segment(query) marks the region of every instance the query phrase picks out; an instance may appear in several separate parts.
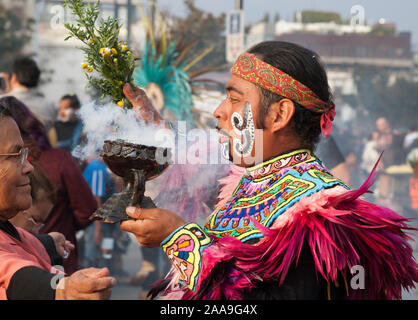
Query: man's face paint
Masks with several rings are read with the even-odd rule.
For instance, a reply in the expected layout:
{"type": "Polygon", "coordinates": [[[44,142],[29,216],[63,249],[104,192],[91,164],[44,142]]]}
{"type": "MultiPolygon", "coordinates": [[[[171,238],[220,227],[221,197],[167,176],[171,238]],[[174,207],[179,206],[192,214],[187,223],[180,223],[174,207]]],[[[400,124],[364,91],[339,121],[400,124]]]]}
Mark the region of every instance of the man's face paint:
{"type": "Polygon", "coordinates": [[[233,144],[232,148],[234,153],[242,157],[246,157],[250,155],[253,149],[255,137],[255,130],[252,109],[250,104],[247,100],[244,105],[243,118],[239,113],[235,112],[232,114],[231,121],[232,126],[234,131],[238,138],[233,138],[233,144]]]}
{"type": "Polygon", "coordinates": [[[232,161],[230,155],[229,141],[225,141],[221,143],[221,154],[223,158],[228,160],[232,161]]]}
{"type": "Polygon", "coordinates": [[[223,129],[222,129],[217,126],[216,129],[218,130],[218,134],[219,134],[221,138],[219,139],[221,150],[221,155],[223,158],[232,162],[232,158],[230,152],[229,143],[231,136],[228,132],[223,129]]]}
{"type": "Polygon", "coordinates": [[[214,112],[214,116],[218,121],[217,129],[221,136],[218,141],[222,144],[223,156],[237,165],[245,167],[250,166],[263,159],[263,134],[262,129],[256,129],[257,111],[260,99],[259,90],[255,85],[239,77],[232,75],[225,87],[227,93],[226,97],[214,112]]]}

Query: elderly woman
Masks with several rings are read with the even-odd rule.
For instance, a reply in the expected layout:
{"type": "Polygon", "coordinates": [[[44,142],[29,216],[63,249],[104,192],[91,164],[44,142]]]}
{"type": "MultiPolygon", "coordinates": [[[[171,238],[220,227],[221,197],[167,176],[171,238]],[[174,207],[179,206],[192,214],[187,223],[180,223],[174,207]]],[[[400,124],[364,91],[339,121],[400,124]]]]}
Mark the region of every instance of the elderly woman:
{"type": "Polygon", "coordinates": [[[47,234],[38,234],[40,228],[43,226],[53,207],[56,202],[56,193],[54,187],[40,166],[35,163],[30,164],[35,168],[30,176],[31,195],[32,199],[32,205],[29,209],[20,212],[14,217],[8,220],[16,227],[19,227],[33,234],[42,242],[51,258],[52,264],[57,265],[63,265],[63,259],[68,258],[69,253],[74,249],[74,245],[69,241],[65,237],[62,233],[56,232],[51,232],[47,234]]]}
{"type": "Polygon", "coordinates": [[[13,218],[9,220],[15,227],[19,227],[34,234],[38,234],[39,229],[42,227],[53,207],[56,201],[56,196],[54,188],[52,184],[46,175],[40,167],[40,166],[35,163],[31,163],[34,169],[29,177],[30,179],[32,205],[29,209],[22,211],[13,218]]]}
{"type": "Polygon", "coordinates": [[[14,97],[11,96],[0,99],[0,103],[8,109],[12,115],[18,126],[23,140],[25,144],[29,149],[29,156],[32,162],[37,162],[52,183],[56,191],[56,202],[51,212],[44,222],[44,226],[39,231],[40,234],[46,234],[52,232],[58,232],[63,234],[67,240],[73,243],[75,247],[63,264],[66,273],[71,274],[78,269],[78,246],[76,238],[76,232],[85,228],[92,222],[88,219],[97,208],[97,202],[89,186],[85,180],[80,169],[70,155],[64,150],[58,149],[51,147],[44,127],[40,121],[35,117],[25,105],[14,97]]]}
{"type": "Polygon", "coordinates": [[[108,276],[108,270],[92,268],[81,270],[68,277],[61,273],[51,265],[51,261],[45,248],[38,239],[28,232],[22,229],[15,227],[8,221],[20,212],[29,209],[32,203],[30,181],[29,176],[33,170],[32,166],[27,160],[28,151],[25,147],[17,125],[8,110],[0,104],[0,238],[0,299],[104,299],[110,297],[111,289],[115,283],[115,279],[108,276]]]}

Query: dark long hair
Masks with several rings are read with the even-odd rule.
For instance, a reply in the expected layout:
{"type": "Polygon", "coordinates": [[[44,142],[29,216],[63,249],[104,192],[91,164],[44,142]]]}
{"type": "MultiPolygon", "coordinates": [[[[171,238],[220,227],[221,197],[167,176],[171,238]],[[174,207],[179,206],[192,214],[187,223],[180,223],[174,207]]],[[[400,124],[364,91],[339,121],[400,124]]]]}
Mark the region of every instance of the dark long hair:
{"type": "MultiPolygon", "coordinates": [[[[329,85],[325,69],[318,54],[310,50],[293,43],[278,41],[268,41],[257,44],[247,51],[256,55],[258,58],[280,70],[288,74],[312,90],[319,98],[325,102],[331,103],[333,99],[329,85]]],[[[295,132],[306,147],[313,150],[318,142],[320,137],[321,128],[320,123],[321,114],[313,112],[295,102],[295,112],[290,123],[293,127],[295,132]]],[[[264,128],[264,119],[268,112],[268,108],[272,103],[280,101],[283,97],[261,88],[261,106],[259,127],[264,128]]]]}
{"type": "Polygon", "coordinates": [[[0,121],[3,118],[8,117],[12,117],[12,116],[9,110],[4,106],[0,103],[0,121]]]}
{"type": "Polygon", "coordinates": [[[40,153],[51,148],[51,146],[44,126],[30,111],[21,101],[12,96],[8,96],[0,99],[0,104],[2,108],[7,110],[7,111],[17,124],[20,130],[25,145],[29,147],[29,156],[35,159],[39,158],[40,153]]]}

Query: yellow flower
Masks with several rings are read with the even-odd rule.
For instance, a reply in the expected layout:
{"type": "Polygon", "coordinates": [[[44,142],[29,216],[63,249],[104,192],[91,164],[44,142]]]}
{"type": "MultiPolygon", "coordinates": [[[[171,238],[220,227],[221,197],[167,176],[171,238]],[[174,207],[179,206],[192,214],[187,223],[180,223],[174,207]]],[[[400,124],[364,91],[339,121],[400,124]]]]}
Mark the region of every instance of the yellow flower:
{"type": "Polygon", "coordinates": [[[119,48],[121,45],[122,44],[118,42],[117,46],[118,44],[119,48]]]}
{"type": "Polygon", "coordinates": [[[127,50],[127,46],[123,45],[125,46],[122,46],[122,50],[123,52],[127,50]]]}
{"type": "Polygon", "coordinates": [[[117,102],[117,104],[119,107],[123,107],[124,105],[124,104],[123,100],[121,100],[117,102]]]}
{"type": "Polygon", "coordinates": [[[128,51],[127,54],[130,55],[131,55],[131,51],[128,51]]]}
{"type": "Polygon", "coordinates": [[[112,51],[108,48],[101,48],[99,52],[101,53],[104,58],[105,56],[105,58],[110,56],[111,52],[112,51]]]}
{"type": "Polygon", "coordinates": [[[117,55],[118,53],[118,52],[114,47],[113,49],[112,47],[111,52],[113,55],[117,55]]]}
{"type": "Polygon", "coordinates": [[[123,81],[118,81],[118,85],[121,86],[123,85],[123,81]]]}
{"type": "Polygon", "coordinates": [[[116,57],[113,61],[115,62],[113,63],[117,63],[118,61],[118,59],[116,57]]]}
{"type": "Polygon", "coordinates": [[[94,41],[91,37],[89,40],[90,43],[93,43],[94,41]]]}
{"type": "Polygon", "coordinates": [[[89,66],[85,63],[82,63],[81,66],[82,69],[85,69],[89,66]]]}
{"type": "Polygon", "coordinates": [[[124,44],[127,45],[127,42],[125,40],[124,44]]]}
{"type": "Polygon", "coordinates": [[[86,70],[89,74],[90,73],[94,70],[93,69],[90,65],[89,68],[88,66],[86,70]]]}

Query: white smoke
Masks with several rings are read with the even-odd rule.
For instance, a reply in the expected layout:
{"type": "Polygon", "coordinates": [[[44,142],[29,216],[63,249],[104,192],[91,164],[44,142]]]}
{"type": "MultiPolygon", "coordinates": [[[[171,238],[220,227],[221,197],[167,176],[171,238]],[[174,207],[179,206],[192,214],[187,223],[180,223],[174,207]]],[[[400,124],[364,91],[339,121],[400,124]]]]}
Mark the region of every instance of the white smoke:
{"type": "MultiPolygon", "coordinates": [[[[212,134],[208,130],[194,129],[182,134],[178,138],[177,143],[172,151],[175,155],[173,159],[174,163],[158,177],[147,184],[148,193],[154,189],[154,198],[166,185],[164,196],[168,199],[176,199],[165,203],[159,203],[159,206],[179,213],[186,220],[192,213],[200,220],[204,219],[208,213],[202,205],[199,212],[179,212],[179,205],[188,199],[196,197],[196,190],[203,190],[198,193],[201,201],[206,201],[210,196],[211,191],[217,191],[219,178],[226,176],[229,168],[228,161],[222,158],[219,142],[219,134],[212,129],[212,134]],[[178,187],[184,190],[181,198],[177,197],[179,193],[178,187]]],[[[79,118],[83,121],[86,138],[86,142],[78,146],[73,152],[73,156],[82,160],[87,160],[92,157],[96,157],[102,152],[104,141],[109,140],[113,141],[120,139],[130,143],[169,148],[173,147],[170,142],[161,138],[165,133],[161,130],[169,131],[162,126],[149,125],[137,118],[133,110],[120,108],[111,103],[101,104],[91,102],[83,105],[77,113],[79,118]]]]}
{"type": "Polygon", "coordinates": [[[146,124],[143,120],[139,120],[132,109],[121,108],[112,103],[100,104],[92,102],[83,105],[77,113],[84,126],[83,130],[86,134],[87,141],[85,145],[80,145],[73,151],[73,155],[77,158],[84,160],[101,152],[105,140],[116,140],[120,139],[130,143],[161,147],[168,147],[158,140],[156,133],[161,129],[165,129],[161,126],[146,124]]]}

